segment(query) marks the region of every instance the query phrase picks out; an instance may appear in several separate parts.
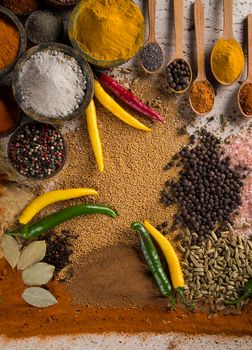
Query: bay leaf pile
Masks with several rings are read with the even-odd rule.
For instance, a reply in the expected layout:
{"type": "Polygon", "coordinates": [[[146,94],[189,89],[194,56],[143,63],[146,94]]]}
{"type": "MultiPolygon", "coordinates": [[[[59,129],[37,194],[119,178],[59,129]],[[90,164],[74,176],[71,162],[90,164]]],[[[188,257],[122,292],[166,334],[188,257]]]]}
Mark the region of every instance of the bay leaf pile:
{"type": "Polygon", "coordinates": [[[36,307],[47,307],[55,304],[58,302],[51,293],[45,289],[40,287],[47,284],[53,276],[55,270],[54,266],[41,261],[43,260],[46,254],[46,241],[34,241],[22,248],[21,244],[12,236],[5,234],[2,238],[2,248],[4,257],[10,265],[12,269],[16,268],[22,271],[22,276],[24,284],[31,287],[25,289],[24,293],[22,294],[22,298],[29,304],[36,307]]]}
{"type": "Polygon", "coordinates": [[[182,265],[186,283],[185,290],[185,294],[190,301],[195,301],[209,306],[211,312],[224,311],[229,308],[230,309],[241,308],[248,300],[243,301],[237,307],[225,305],[225,301],[232,300],[236,300],[243,290],[245,283],[252,278],[252,241],[241,236],[235,234],[231,226],[229,231],[222,232],[219,239],[214,232],[210,234],[208,239],[199,246],[194,243],[193,235],[198,235],[187,230],[182,245],[178,244],[178,248],[183,254],[183,258],[182,265]]]}

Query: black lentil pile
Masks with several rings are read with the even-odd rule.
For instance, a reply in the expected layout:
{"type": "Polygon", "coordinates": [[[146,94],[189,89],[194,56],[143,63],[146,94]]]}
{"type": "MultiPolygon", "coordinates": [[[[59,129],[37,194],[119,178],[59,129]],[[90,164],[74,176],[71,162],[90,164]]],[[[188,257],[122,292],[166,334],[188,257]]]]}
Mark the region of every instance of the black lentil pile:
{"type": "Polygon", "coordinates": [[[57,42],[61,33],[62,29],[62,23],[60,17],[58,17],[51,12],[39,10],[31,14],[27,19],[25,25],[26,32],[28,39],[32,42],[36,44],[47,42],[57,42]]]}
{"type": "Polygon", "coordinates": [[[42,236],[41,239],[46,241],[47,245],[46,255],[43,261],[55,266],[55,271],[58,272],[62,270],[65,267],[69,265],[71,261],[70,259],[72,252],[72,245],[73,239],[76,239],[76,235],[65,230],[58,234],[52,231],[42,236]]]}
{"type": "Polygon", "coordinates": [[[161,47],[156,43],[150,43],[145,46],[141,52],[141,58],[143,66],[147,71],[152,72],[156,71],[162,66],[163,62],[163,53],[161,47]]]}
{"type": "Polygon", "coordinates": [[[175,60],[168,65],[167,68],[167,80],[170,88],[176,91],[182,91],[184,90],[190,85],[192,76],[191,75],[191,71],[189,66],[186,61],[185,61],[181,59],[177,59],[179,60],[175,60]]]}
{"type": "Polygon", "coordinates": [[[27,177],[31,177],[41,179],[54,175],[64,164],[66,156],[66,150],[64,141],[62,136],[58,130],[52,126],[47,124],[32,123],[28,123],[19,128],[10,140],[8,151],[9,158],[16,170],[21,174],[27,177]]]}
{"type": "Polygon", "coordinates": [[[229,157],[223,157],[220,141],[210,133],[205,130],[201,130],[199,137],[196,143],[195,136],[191,136],[191,145],[185,146],[180,153],[175,155],[173,160],[165,166],[165,171],[175,165],[181,165],[182,169],[178,180],[167,180],[166,186],[161,195],[161,202],[168,206],[177,202],[178,208],[178,213],[174,216],[173,221],[172,230],[178,229],[179,225],[186,227],[192,232],[196,232],[198,236],[193,236],[194,243],[201,243],[214,230],[218,238],[222,231],[226,229],[228,223],[233,224],[232,219],[234,213],[236,215],[238,207],[242,204],[241,195],[241,191],[243,184],[243,179],[246,178],[248,169],[244,167],[233,169],[230,165],[230,161],[229,157]]]}

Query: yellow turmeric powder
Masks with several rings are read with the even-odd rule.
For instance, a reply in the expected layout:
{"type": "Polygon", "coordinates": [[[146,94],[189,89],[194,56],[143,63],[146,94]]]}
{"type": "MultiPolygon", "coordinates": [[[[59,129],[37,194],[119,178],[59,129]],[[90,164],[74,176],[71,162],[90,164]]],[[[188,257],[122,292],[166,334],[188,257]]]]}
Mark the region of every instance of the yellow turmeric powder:
{"type": "Polygon", "coordinates": [[[139,8],[130,0],[85,0],[80,3],[78,12],[77,12],[73,27],[73,31],[69,33],[76,41],[81,49],[91,57],[99,60],[114,61],[124,61],[129,59],[136,54],[142,45],[144,34],[144,18],[139,8]]]}
{"type": "Polygon", "coordinates": [[[225,84],[231,84],[237,80],[241,74],[244,68],[244,56],[243,51],[238,42],[234,39],[228,39],[230,40],[223,39],[219,39],[214,47],[211,57],[211,64],[212,70],[214,74],[218,81],[222,82],[225,84]]]}

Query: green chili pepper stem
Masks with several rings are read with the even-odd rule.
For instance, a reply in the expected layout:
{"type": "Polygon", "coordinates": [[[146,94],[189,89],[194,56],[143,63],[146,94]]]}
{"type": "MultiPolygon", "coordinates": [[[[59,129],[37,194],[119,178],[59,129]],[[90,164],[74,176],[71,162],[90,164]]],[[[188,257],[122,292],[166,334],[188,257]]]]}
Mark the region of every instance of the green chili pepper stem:
{"type": "Polygon", "coordinates": [[[242,294],[239,298],[234,301],[226,301],[225,304],[229,305],[233,305],[239,303],[243,300],[247,298],[252,297],[252,279],[251,279],[247,281],[244,287],[243,293],[242,294]]]}
{"type": "Polygon", "coordinates": [[[181,287],[176,288],[175,290],[179,295],[181,299],[183,304],[188,308],[190,309],[194,309],[195,307],[196,306],[192,303],[188,303],[185,298],[184,293],[184,289],[181,287]]]}
{"type": "Polygon", "coordinates": [[[131,228],[137,231],[139,235],[141,244],[141,248],[143,252],[146,261],[150,269],[158,287],[159,287],[160,293],[165,297],[169,298],[173,308],[175,304],[174,298],[172,292],[172,286],[164,270],[158,255],[157,251],[149,234],[145,228],[140,222],[134,222],[131,224],[131,228]]]}
{"type": "Polygon", "coordinates": [[[92,214],[104,214],[110,216],[114,218],[117,216],[117,213],[111,209],[105,206],[94,204],[83,204],[79,205],[72,206],[56,212],[48,216],[42,218],[36,222],[26,225],[17,228],[11,231],[7,231],[6,233],[12,235],[21,237],[25,239],[30,239],[35,238],[48,231],[52,229],[56,226],[75,217],[83,215],[92,214]]]}
{"type": "Polygon", "coordinates": [[[244,294],[237,299],[233,301],[229,300],[230,301],[225,301],[225,304],[230,305],[238,304],[239,303],[245,299],[249,297],[249,295],[244,294]]]}

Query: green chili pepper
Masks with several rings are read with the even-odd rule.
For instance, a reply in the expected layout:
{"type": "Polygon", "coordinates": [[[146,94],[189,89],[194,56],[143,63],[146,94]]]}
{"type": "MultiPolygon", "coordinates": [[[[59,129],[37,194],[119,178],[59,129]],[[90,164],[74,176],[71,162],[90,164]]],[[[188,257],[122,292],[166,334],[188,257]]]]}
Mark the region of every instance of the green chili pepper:
{"type": "Polygon", "coordinates": [[[105,206],[94,204],[83,204],[79,205],[72,206],[67,208],[56,212],[37,221],[37,222],[25,225],[10,231],[5,232],[8,234],[21,237],[25,239],[30,239],[35,238],[48,231],[52,229],[59,224],[78,216],[90,214],[104,214],[110,216],[114,218],[117,216],[117,213],[111,209],[105,206]]]}
{"type": "Polygon", "coordinates": [[[141,248],[143,252],[146,261],[150,269],[162,296],[169,298],[173,308],[175,303],[172,286],[164,270],[162,265],[157,251],[149,234],[145,228],[140,222],[134,222],[131,224],[131,228],[138,232],[140,238],[141,244],[141,248]]]}
{"type": "Polygon", "coordinates": [[[226,304],[231,305],[236,304],[247,298],[252,297],[252,279],[251,279],[245,284],[244,289],[242,294],[237,300],[233,301],[226,301],[226,304]]]}

